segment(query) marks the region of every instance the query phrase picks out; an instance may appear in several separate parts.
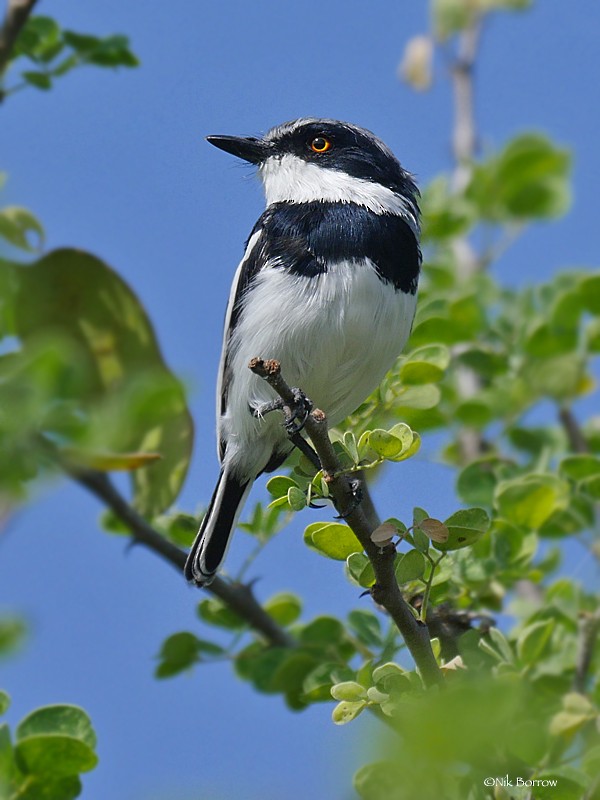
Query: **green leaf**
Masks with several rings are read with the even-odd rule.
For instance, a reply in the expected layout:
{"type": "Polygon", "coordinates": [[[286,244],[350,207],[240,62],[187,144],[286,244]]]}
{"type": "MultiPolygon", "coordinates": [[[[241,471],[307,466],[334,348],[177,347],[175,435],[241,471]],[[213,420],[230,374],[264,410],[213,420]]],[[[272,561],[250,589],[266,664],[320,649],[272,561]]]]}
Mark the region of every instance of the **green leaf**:
{"type": "Polygon", "coordinates": [[[354,681],[346,681],[333,685],[331,688],[331,696],[338,701],[356,701],[366,699],[367,693],[364,687],[360,684],[354,681]]]}
{"type": "Polygon", "coordinates": [[[347,431],[344,433],[342,445],[350,457],[353,463],[357,464],[359,461],[358,449],[358,445],[354,433],[350,431],[347,431]]]}
{"type": "Polygon", "coordinates": [[[468,4],[461,0],[433,0],[432,5],[432,12],[435,34],[438,39],[443,41],[452,35],[460,31],[465,29],[473,18],[473,14],[468,4]]]}
{"type": "Polygon", "coordinates": [[[517,643],[517,654],[520,660],[526,664],[530,665],[538,661],[547,645],[554,629],[555,623],[554,619],[545,620],[534,622],[523,629],[518,638],[517,643]]]}
{"type": "Polygon", "coordinates": [[[247,627],[247,623],[219,599],[214,598],[204,600],[199,603],[197,609],[198,614],[201,619],[209,624],[231,630],[240,630],[247,627]]]}
{"type": "Polygon", "coordinates": [[[302,688],[305,699],[309,702],[322,702],[331,700],[331,688],[333,684],[354,678],[354,671],[347,667],[334,662],[322,662],[308,673],[304,679],[302,688]]]}
{"type": "Polygon", "coordinates": [[[402,776],[398,774],[398,769],[396,765],[389,762],[382,761],[375,763],[364,765],[356,772],[353,782],[357,793],[362,800],[395,800],[398,796],[398,787],[401,783],[402,776]]]}
{"type": "MultiPolygon", "coordinates": [[[[383,641],[380,621],[376,615],[369,611],[363,610],[353,610],[348,615],[348,620],[349,626],[360,641],[368,647],[382,647],[383,641]]],[[[349,699],[351,698],[335,698],[337,699],[349,699]]]]}
{"type": "Polygon", "coordinates": [[[364,588],[369,588],[375,583],[375,577],[373,567],[367,556],[363,553],[351,553],[346,560],[347,571],[349,576],[355,583],[364,588]]]}
{"type": "Polygon", "coordinates": [[[116,35],[100,38],[90,35],[81,34],[70,31],[64,31],[64,42],[74,49],[82,59],[89,63],[104,67],[136,67],[139,63],[137,57],[130,51],[128,38],[122,35],[116,35]]]}
{"type": "Polygon", "coordinates": [[[306,542],[309,538],[313,549],[317,550],[322,555],[337,560],[344,561],[353,553],[362,552],[363,548],[351,529],[346,525],[338,523],[327,523],[323,525],[317,523],[307,527],[304,537],[306,542]]]}
{"type": "Polygon", "coordinates": [[[27,773],[57,777],[69,776],[94,769],[98,760],[94,751],[96,744],[96,737],[87,714],[80,707],[67,705],[53,705],[38,709],[24,718],[17,728],[15,752],[20,768],[27,773]]]}
{"type": "Polygon", "coordinates": [[[4,691],[0,689],[0,715],[3,715],[8,709],[10,705],[10,695],[4,691]]]}
{"type": "Polygon", "coordinates": [[[369,447],[381,458],[392,458],[400,453],[403,448],[403,443],[401,439],[382,429],[377,429],[370,432],[368,442],[369,447]]]}
{"type": "Polygon", "coordinates": [[[562,475],[573,480],[577,481],[591,477],[600,474],[600,459],[590,455],[575,455],[564,458],[560,463],[559,470],[562,475]]]}
{"type": "MultiPolygon", "coordinates": [[[[422,240],[444,240],[464,233],[468,230],[474,219],[474,209],[471,203],[466,200],[463,195],[451,191],[448,178],[444,175],[433,180],[425,188],[422,195],[421,205],[423,221],[422,240]]],[[[427,270],[428,278],[431,274],[431,265],[427,264],[427,270]]]]}
{"type": "Polygon", "coordinates": [[[155,676],[162,679],[173,676],[189,669],[201,660],[201,653],[214,656],[218,656],[224,653],[223,648],[211,642],[199,639],[193,634],[189,632],[178,632],[168,637],[163,643],[158,657],[160,662],[155,671],[155,676]]]}
{"type": "Polygon", "coordinates": [[[268,614],[279,624],[283,626],[288,626],[297,620],[300,616],[302,609],[301,601],[297,596],[291,593],[284,592],[275,595],[265,602],[263,607],[268,614]]]}
{"type": "Polygon", "coordinates": [[[517,526],[521,526],[535,530],[541,526],[555,510],[563,510],[568,506],[570,496],[568,484],[551,474],[532,474],[502,482],[497,485],[495,495],[495,503],[500,515],[517,526]]]}
{"type": "Polygon", "coordinates": [[[48,335],[49,330],[60,333],[78,346],[86,360],[89,372],[89,383],[80,399],[82,408],[97,418],[96,441],[89,444],[94,449],[108,449],[114,452],[159,452],[162,459],[132,473],[135,503],[142,514],[152,517],[171,505],[179,492],[186,474],[191,453],[193,428],[181,386],[165,365],[151,324],[137,297],[118,275],[99,259],[82,251],[64,249],[54,251],[33,264],[16,270],[19,286],[15,316],[16,332],[26,344],[48,335]],[[101,400],[102,414],[97,411],[101,400]]]}
{"type": "Polygon", "coordinates": [[[285,657],[276,667],[273,671],[270,689],[284,694],[287,702],[290,707],[298,710],[305,707],[306,702],[302,700],[304,681],[319,663],[315,656],[307,652],[288,650],[285,657]]]}
{"type": "Polygon", "coordinates": [[[45,235],[42,225],[32,213],[24,208],[11,206],[0,209],[0,236],[13,245],[29,252],[33,252],[42,248],[44,243],[45,235]],[[33,243],[29,240],[33,233],[33,243]]]}
{"type": "Polygon", "coordinates": [[[23,79],[29,84],[39,89],[46,91],[52,87],[52,81],[50,75],[44,72],[34,71],[26,71],[22,73],[23,79]]]}
{"type": "MultiPolygon", "coordinates": [[[[582,800],[590,783],[585,776],[577,770],[567,765],[556,769],[545,769],[535,775],[539,782],[535,790],[536,794],[536,800],[570,800],[582,800]]],[[[594,796],[590,795],[591,800],[594,796]]]]}
{"type": "Polygon", "coordinates": [[[513,662],[513,652],[509,642],[501,631],[495,627],[491,627],[488,631],[488,635],[498,651],[506,662],[511,663],[513,662]]]}
{"type": "Polygon", "coordinates": [[[399,680],[405,681],[406,671],[400,665],[394,662],[387,662],[380,665],[373,670],[372,677],[373,683],[382,684],[385,691],[387,691],[399,680]]]}
{"type": "Polygon", "coordinates": [[[276,476],[270,479],[269,479],[266,485],[267,491],[274,497],[280,497],[287,496],[289,489],[293,487],[299,488],[296,481],[290,477],[286,476],[276,476]]]}
{"type": "Polygon", "coordinates": [[[450,354],[448,348],[439,344],[432,344],[416,349],[410,353],[400,369],[400,377],[404,384],[419,384],[436,383],[442,379],[450,360],[450,354]]]}
{"type": "Polygon", "coordinates": [[[406,386],[398,393],[397,404],[399,408],[407,408],[424,410],[428,410],[435,407],[439,403],[441,396],[439,388],[433,384],[423,384],[425,385],[406,386]]]}
{"type": "Polygon", "coordinates": [[[482,216],[492,221],[503,221],[509,219],[524,220],[528,219],[556,217],[565,213],[570,203],[569,175],[570,169],[570,155],[566,150],[558,148],[545,136],[538,134],[524,134],[515,138],[496,156],[486,163],[476,166],[466,195],[477,205],[482,216]]]}
{"type": "Polygon", "coordinates": [[[60,48],[61,42],[61,29],[55,20],[45,16],[37,15],[29,18],[17,37],[11,56],[11,61],[20,56],[25,56],[36,62],[46,62],[56,55],[60,48]]]}
{"type": "Polygon", "coordinates": [[[466,503],[479,504],[492,507],[495,487],[498,481],[496,470],[500,462],[495,456],[476,460],[472,462],[462,469],[458,476],[456,488],[461,499],[466,503]]]}
{"type": "Polygon", "coordinates": [[[323,615],[316,618],[306,625],[299,631],[298,638],[303,643],[313,645],[334,645],[339,644],[345,639],[345,631],[341,621],[334,617],[323,615]]]}
{"type": "Polygon", "coordinates": [[[600,315],[600,274],[595,274],[582,281],[580,285],[581,300],[582,304],[586,310],[595,315],[600,315]]]}
{"type": "Polygon", "coordinates": [[[342,701],[337,704],[332,713],[332,720],[337,725],[347,724],[356,718],[367,706],[367,702],[363,700],[364,701],[342,701]]]}
{"type": "Polygon", "coordinates": [[[569,401],[590,389],[585,377],[585,360],[573,352],[546,359],[532,358],[524,362],[522,369],[523,376],[539,396],[548,396],[560,402],[569,401]]]}
{"type": "Polygon", "coordinates": [[[401,585],[420,578],[424,575],[426,563],[424,555],[416,550],[411,550],[405,554],[398,556],[395,567],[395,573],[398,584],[401,585]]]}
{"type": "Polygon", "coordinates": [[[433,541],[433,546],[443,552],[457,550],[469,546],[478,540],[489,528],[490,520],[486,510],[479,508],[471,508],[457,511],[443,522],[448,530],[448,539],[444,542],[433,541]]]}
{"type": "Polygon", "coordinates": [[[16,650],[22,645],[26,632],[26,626],[22,619],[18,617],[3,616],[0,620],[0,656],[6,655],[16,650]]]}
{"type": "Polygon", "coordinates": [[[307,499],[305,494],[301,489],[296,486],[291,486],[287,492],[287,502],[290,508],[294,511],[301,511],[307,506],[307,499]]]}

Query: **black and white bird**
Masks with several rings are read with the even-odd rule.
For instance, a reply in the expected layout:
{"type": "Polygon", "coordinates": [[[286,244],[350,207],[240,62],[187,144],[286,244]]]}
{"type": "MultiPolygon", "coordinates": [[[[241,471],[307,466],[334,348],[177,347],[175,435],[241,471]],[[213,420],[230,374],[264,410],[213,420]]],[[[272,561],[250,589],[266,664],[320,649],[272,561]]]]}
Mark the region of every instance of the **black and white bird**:
{"type": "Polygon", "coordinates": [[[252,357],[279,360],[288,385],[300,387],[317,407],[325,411],[331,426],[343,420],[375,389],[403,349],[412,327],[420,267],[418,190],[412,178],[386,146],[368,130],[343,122],[326,119],[304,118],[275,127],[262,138],[208,136],[209,143],[256,166],[265,189],[266,209],[253,228],[233,281],[226,316],[217,393],[218,449],[221,469],[216,488],[185,567],[185,577],[199,585],[209,584],[224,560],[232,532],[254,480],[281,465],[293,447],[277,414],[256,415],[255,411],[275,398],[272,388],[247,368],[252,357]]]}

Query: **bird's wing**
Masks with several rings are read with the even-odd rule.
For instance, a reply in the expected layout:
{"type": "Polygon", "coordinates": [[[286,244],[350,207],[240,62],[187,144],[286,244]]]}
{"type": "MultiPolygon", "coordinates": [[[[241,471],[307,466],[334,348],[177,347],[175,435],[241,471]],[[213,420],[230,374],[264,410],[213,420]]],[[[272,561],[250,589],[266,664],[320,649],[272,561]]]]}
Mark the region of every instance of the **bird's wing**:
{"type": "Polygon", "coordinates": [[[262,267],[260,239],[263,233],[262,216],[254,228],[247,242],[245,253],[235,273],[231,288],[225,317],[221,357],[217,382],[216,398],[218,451],[219,459],[223,459],[225,446],[221,433],[221,419],[226,410],[228,392],[231,380],[229,361],[229,348],[232,333],[235,329],[240,312],[242,300],[252,280],[262,267]]]}

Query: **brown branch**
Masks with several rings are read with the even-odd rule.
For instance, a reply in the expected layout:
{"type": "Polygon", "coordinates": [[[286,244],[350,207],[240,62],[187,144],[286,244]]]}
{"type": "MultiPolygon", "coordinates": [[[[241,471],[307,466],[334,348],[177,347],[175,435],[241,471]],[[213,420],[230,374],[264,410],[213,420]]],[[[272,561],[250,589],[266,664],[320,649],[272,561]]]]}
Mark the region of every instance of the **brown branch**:
{"type": "MultiPolygon", "coordinates": [[[[325,413],[316,409],[307,417],[305,429],[319,457],[325,478],[339,514],[345,512],[345,520],[360,542],[373,566],[375,577],[375,583],[371,590],[372,599],[387,610],[397,626],[420,672],[425,685],[430,686],[441,682],[442,677],[432,650],[427,626],[416,619],[402,595],[395,576],[394,567],[396,551],[392,544],[382,548],[371,541],[371,534],[376,526],[377,518],[371,503],[356,503],[354,493],[348,476],[342,473],[341,466],[329,437],[325,413]]],[[[296,397],[282,376],[279,362],[272,360],[265,361],[255,357],[248,366],[254,373],[266,380],[289,407],[294,407],[296,397]]]]}
{"type": "Polygon", "coordinates": [[[474,87],[473,77],[480,36],[480,20],[474,19],[461,33],[459,37],[457,55],[451,65],[451,72],[454,95],[454,125],[452,137],[453,152],[456,163],[453,181],[455,191],[463,190],[471,177],[472,163],[477,144],[477,138],[474,107],[474,87]]]}
{"type": "Polygon", "coordinates": [[[2,75],[9,61],[16,40],[21,30],[25,24],[35,5],[38,0],[8,0],[8,3],[4,20],[0,32],[0,76],[2,75]]]}
{"type": "MultiPolygon", "coordinates": [[[[103,502],[130,530],[134,542],[141,544],[158,555],[177,569],[181,577],[187,554],[169,541],[157,531],[136,511],[118,491],[105,473],[92,470],[75,469],[63,463],[61,465],[76,482],[83,486],[103,502]]],[[[230,583],[217,576],[210,585],[203,588],[220,599],[233,611],[248,623],[253,630],[262,635],[270,644],[285,647],[295,646],[295,640],[269,616],[255,598],[249,585],[230,583]]]]}
{"type": "Polygon", "coordinates": [[[579,621],[579,636],[575,676],[573,682],[573,690],[580,693],[584,693],[591,664],[594,650],[600,631],[600,610],[593,613],[585,612],[581,614],[579,621]]]}
{"type": "Polygon", "coordinates": [[[569,444],[574,453],[584,454],[589,452],[589,447],[577,420],[574,415],[571,409],[566,407],[559,408],[559,419],[564,430],[568,438],[569,444]]]}

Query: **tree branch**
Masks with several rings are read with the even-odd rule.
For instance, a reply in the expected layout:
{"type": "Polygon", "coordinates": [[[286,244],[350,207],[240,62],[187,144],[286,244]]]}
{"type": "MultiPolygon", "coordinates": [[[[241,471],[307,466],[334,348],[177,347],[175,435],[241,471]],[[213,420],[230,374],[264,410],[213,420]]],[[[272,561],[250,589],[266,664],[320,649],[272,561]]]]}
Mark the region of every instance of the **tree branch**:
{"type": "Polygon", "coordinates": [[[571,409],[566,407],[559,408],[559,419],[567,436],[570,446],[574,453],[584,454],[589,452],[589,447],[577,420],[574,415],[571,409]]]}
{"type": "Polygon", "coordinates": [[[0,76],[2,75],[9,61],[11,53],[18,35],[25,24],[35,5],[38,0],[8,0],[8,3],[4,20],[0,32],[0,76]]]}
{"type": "Polygon", "coordinates": [[[586,689],[586,685],[594,649],[600,632],[600,610],[593,613],[584,613],[580,616],[579,623],[579,637],[575,677],[573,683],[573,690],[580,693],[584,693],[586,689]]]}
{"type": "MultiPolygon", "coordinates": [[[[371,535],[378,521],[371,503],[355,503],[355,494],[348,476],[343,474],[340,463],[329,438],[326,416],[321,410],[316,409],[307,417],[305,429],[319,457],[324,476],[338,512],[343,513],[346,521],[360,542],[373,566],[375,577],[375,583],[371,590],[372,599],[387,610],[401,633],[421,674],[424,684],[430,686],[441,682],[442,676],[432,650],[427,626],[417,620],[402,595],[395,576],[394,567],[396,552],[394,545],[380,547],[372,542],[371,535]]],[[[253,372],[267,381],[288,406],[293,407],[295,403],[295,395],[282,377],[279,361],[254,358],[248,366],[253,372]]]]}
{"type": "MultiPolygon", "coordinates": [[[[136,511],[118,491],[105,473],[74,468],[62,462],[61,466],[77,482],[102,501],[130,530],[134,542],[141,544],[158,555],[177,569],[181,577],[187,554],[169,541],[157,531],[136,511]]],[[[272,645],[292,648],[296,644],[293,638],[270,617],[255,598],[250,587],[243,584],[233,584],[217,576],[210,585],[203,588],[220,599],[233,611],[248,623],[253,630],[260,634],[272,645]]]]}

